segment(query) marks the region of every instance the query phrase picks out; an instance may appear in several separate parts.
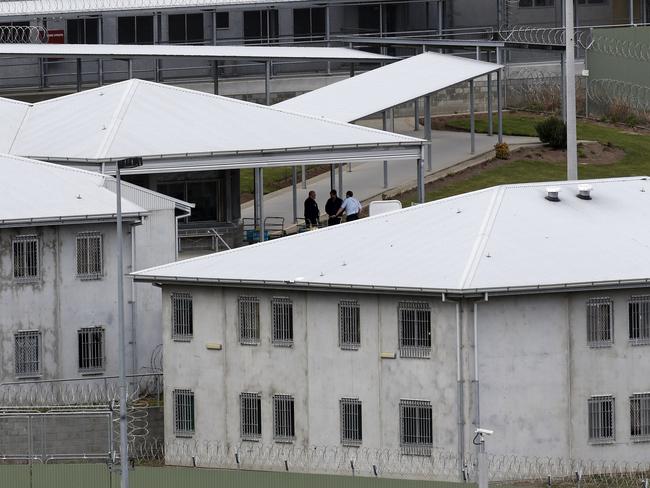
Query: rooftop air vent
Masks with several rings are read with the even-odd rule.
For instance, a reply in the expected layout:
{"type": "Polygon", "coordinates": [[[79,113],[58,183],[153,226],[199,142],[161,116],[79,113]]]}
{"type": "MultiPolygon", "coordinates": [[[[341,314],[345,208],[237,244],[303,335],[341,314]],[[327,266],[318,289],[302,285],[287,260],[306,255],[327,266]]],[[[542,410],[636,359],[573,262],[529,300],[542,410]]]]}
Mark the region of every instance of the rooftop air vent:
{"type": "Polygon", "coordinates": [[[559,194],[560,192],[560,188],[556,187],[549,187],[545,189],[547,193],[545,198],[549,201],[555,202],[559,202],[560,201],[559,194]]]}
{"type": "Polygon", "coordinates": [[[586,184],[582,184],[578,186],[578,192],[577,197],[583,200],[591,200],[591,194],[593,187],[590,185],[586,184]]]}

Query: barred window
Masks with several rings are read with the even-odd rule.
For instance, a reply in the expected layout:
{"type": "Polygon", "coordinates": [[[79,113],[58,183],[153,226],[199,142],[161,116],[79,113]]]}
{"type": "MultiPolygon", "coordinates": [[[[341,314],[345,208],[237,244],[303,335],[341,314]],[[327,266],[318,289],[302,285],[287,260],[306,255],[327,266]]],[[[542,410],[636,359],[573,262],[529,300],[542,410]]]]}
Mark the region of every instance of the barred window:
{"type": "Polygon", "coordinates": [[[338,305],[339,345],[341,349],[357,350],[360,346],[360,308],[357,300],[341,300],[338,305]]]}
{"type": "Polygon", "coordinates": [[[340,401],[341,437],[341,443],[344,445],[360,445],[362,442],[362,406],[360,401],[355,398],[342,398],[340,401]]]}
{"type": "Polygon", "coordinates": [[[603,395],[599,396],[593,396],[588,399],[588,430],[590,442],[609,442],[615,440],[615,408],[614,397],[610,395],[603,395]]]}
{"type": "Polygon", "coordinates": [[[96,232],[78,233],[76,240],[76,254],[77,276],[81,279],[87,280],[98,279],[102,278],[103,269],[102,235],[96,232]]]}
{"type": "Polygon", "coordinates": [[[650,295],[643,296],[632,296],[628,304],[629,318],[629,337],[630,341],[633,345],[650,344],[650,295]]]}
{"type": "Polygon", "coordinates": [[[593,298],[587,300],[587,342],[590,347],[605,347],[610,346],[613,342],[613,302],[611,298],[607,297],[593,298]]]}
{"type": "Polygon", "coordinates": [[[399,347],[401,357],[426,358],[430,357],[431,347],[431,311],[428,303],[424,302],[401,302],[398,309],[399,323],[399,347]]]}
{"type": "Polygon", "coordinates": [[[256,440],[260,439],[262,435],[261,412],[261,395],[258,393],[241,393],[240,398],[241,439],[245,440],[256,440]]]}
{"type": "Polygon", "coordinates": [[[37,236],[33,235],[26,235],[24,236],[18,236],[14,239],[12,244],[13,250],[13,276],[17,281],[26,282],[38,280],[39,276],[39,241],[37,236]]]}
{"type": "Polygon", "coordinates": [[[244,345],[255,345],[259,344],[260,340],[259,311],[259,300],[257,297],[245,296],[241,296],[238,301],[239,313],[239,323],[240,343],[244,345]]]}
{"type": "Polygon", "coordinates": [[[631,435],[634,440],[650,440],[650,393],[641,393],[633,394],[630,398],[631,435]]]}
{"type": "Polygon", "coordinates": [[[174,431],[177,436],[193,436],[195,429],[195,411],[194,394],[191,390],[183,389],[177,389],[173,391],[174,409],[174,431]]]}
{"type": "Polygon", "coordinates": [[[281,442],[290,442],[295,439],[294,398],[289,395],[273,395],[273,402],[274,434],[274,440],[281,442]]]}
{"type": "Polygon", "coordinates": [[[28,331],[21,331],[15,334],[15,370],[16,376],[23,377],[39,376],[41,373],[41,334],[39,331],[32,330],[28,331]]]}
{"type": "Polygon", "coordinates": [[[403,454],[424,455],[430,455],[432,447],[432,409],[431,402],[419,400],[400,400],[400,443],[403,454]]]}
{"type": "Polygon", "coordinates": [[[186,341],[191,340],[193,333],[193,307],[192,296],[188,293],[171,293],[172,335],[172,339],[179,341],[186,341]]]}
{"type": "Polygon", "coordinates": [[[271,299],[272,315],[272,340],[273,344],[281,346],[291,346],[293,343],[293,305],[291,299],[284,297],[275,297],[271,299]]]}
{"type": "Polygon", "coordinates": [[[78,331],[78,349],[79,371],[84,372],[100,372],[104,370],[105,366],[105,332],[103,327],[91,327],[89,328],[83,328],[78,331]]]}

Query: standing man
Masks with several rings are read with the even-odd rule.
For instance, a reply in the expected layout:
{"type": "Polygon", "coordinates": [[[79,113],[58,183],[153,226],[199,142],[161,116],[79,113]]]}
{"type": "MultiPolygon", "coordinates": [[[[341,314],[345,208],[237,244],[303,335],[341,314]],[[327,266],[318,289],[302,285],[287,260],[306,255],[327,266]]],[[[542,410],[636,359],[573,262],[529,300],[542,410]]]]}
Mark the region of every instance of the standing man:
{"type": "Polygon", "coordinates": [[[338,197],[335,189],[331,189],[330,196],[326,203],[325,209],[328,216],[328,226],[339,224],[341,222],[341,218],[337,214],[343,202],[343,200],[338,197]]]}
{"type": "Polygon", "coordinates": [[[336,215],[339,216],[344,212],[346,213],[346,222],[350,222],[358,219],[360,215],[358,215],[362,208],[361,203],[357,199],[353,197],[353,191],[346,191],[346,197],[336,215]]]}
{"type": "Polygon", "coordinates": [[[319,220],[320,214],[318,206],[316,200],[316,192],[312,190],[313,191],[309,191],[308,196],[304,203],[304,216],[307,229],[308,228],[314,227],[314,228],[318,227],[319,220]]]}

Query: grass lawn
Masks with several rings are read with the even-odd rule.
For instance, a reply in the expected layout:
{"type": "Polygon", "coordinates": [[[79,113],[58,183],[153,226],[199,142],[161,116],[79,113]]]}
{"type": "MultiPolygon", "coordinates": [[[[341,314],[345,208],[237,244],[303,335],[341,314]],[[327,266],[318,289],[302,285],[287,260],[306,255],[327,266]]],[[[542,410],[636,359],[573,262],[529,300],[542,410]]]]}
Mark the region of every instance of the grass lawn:
{"type": "MultiPolygon", "coordinates": [[[[264,182],[264,194],[273,192],[291,185],[292,167],[274,167],[272,168],[264,168],[263,176],[264,182]]],[[[240,172],[240,193],[242,202],[252,200],[254,188],[254,173],[253,169],[242,169],[240,172]]],[[[329,171],[329,165],[314,165],[306,167],[307,179],[308,179],[323,173],[329,171]]],[[[301,175],[301,168],[297,168],[298,181],[300,181],[301,175]]]]}
{"type": "MultiPolygon", "coordinates": [[[[622,160],[614,164],[579,165],[579,179],[611,177],[650,175],[650,135],[637,133],[630,129],[593,122],[578,121],[578,139],[596,141],[624,149],[625,155],[622,160]]],[[[465,179],[456,179],[448,184],[436,184],[432,190],[427,189],[426,197],[428,201],[502,184],[558,180],[566,179],[566,164],[529,160],[517,160],[515,154],[512,160],[492,168],[488,167],[484,170],[465,179]]],[[[504,118],[504,134],[536,136],[534,125],[544,117],[529,114],[513,113],[505,113],[504,118]]],[[[448,127],[460,130],[469,130],[469,118],[458,118],[448,121],[448,127]]],[[[487,117],[477,117],[476,124],[477,132],[487,132],[487,117]]],[[[410,193],[404,195],[404,203],[409,204],[415,197],[410,193]]],[[[496,118],[493,126],[496,128],[496,118]]]]}

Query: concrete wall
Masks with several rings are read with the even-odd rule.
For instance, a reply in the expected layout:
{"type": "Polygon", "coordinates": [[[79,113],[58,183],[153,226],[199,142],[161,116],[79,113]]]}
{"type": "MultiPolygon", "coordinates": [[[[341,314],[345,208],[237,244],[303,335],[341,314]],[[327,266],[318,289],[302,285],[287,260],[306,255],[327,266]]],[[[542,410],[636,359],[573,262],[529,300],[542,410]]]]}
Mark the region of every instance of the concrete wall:
{"type": "MultiPolygon", "coordinates": [[[[380,295],[354,295],[360,302],[362,343],[359,351],[345,351],[338,348],[337,303],[345,294],[276,291],[210,287],[163,287],[163,304],[166,406],[165,419],[165,439],[172,444],[217,441],[233,445],[240,444],[239,392],[260,392],[262,396],[262,443],[272,443],[272,395],[280,392],[296,396],[296,444],[303,446],[340,446],[339,398],[353,396],[363,401],[363,448],[399,449],[399,399],[429,399],[433,406],[434,447],[458,452],[458,385],[456,381],[456,306],[436,298],[420,298],[430,303],[432,314],[432,353],[430,359],[399,358],[398,346],[397,303],[407,297],[380,295]],[[290,348],[271,345],[270,300],[272,296],[290,296],[294,305],[294,345],[290,348]],[[170,336],[170,292],[187,291],[193,294],[194,336],[190,342],[174,342],[170,336]],[[237,296],[250,294],[260,298],[261,343],[255,347],[238,344],[237,296]],[[196,432],[191,440],[176,438],[173,431],[172,391],[177,388],[194,390],[196,405],[196,432]],[[223,350],[206,350],[206,343],[222,343],[223,350]],[[396,352],[398,359],[380,359],[381,352],[396,352]]],[[[463,301],[458,317],[461,325],[462,413],[464,453],[474,452],[471,442],[476,425],[496,430],[489,440],[490,453],[629,461],[641,460],[647,453],[647,443],[630,440],[629,395],[650,390],[650,346],[631,346],[627,339],[627,303],[630,295],[646,294],[648,290],[613,290],[604,292],[493,297],[477,303],[479,377],[474,376],[474,302],[463,301]],[[608,348],[591,349],[586,343],[586,299],[608,295],[614,299],[615,344],[608,348]],[[587,431],[587,398],[610,393],[616,398],[616,442],[598,445],[589,442],[587,431]],[[476,379],[480,394],[480,422],[477,418],[476,379]]]]}

